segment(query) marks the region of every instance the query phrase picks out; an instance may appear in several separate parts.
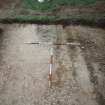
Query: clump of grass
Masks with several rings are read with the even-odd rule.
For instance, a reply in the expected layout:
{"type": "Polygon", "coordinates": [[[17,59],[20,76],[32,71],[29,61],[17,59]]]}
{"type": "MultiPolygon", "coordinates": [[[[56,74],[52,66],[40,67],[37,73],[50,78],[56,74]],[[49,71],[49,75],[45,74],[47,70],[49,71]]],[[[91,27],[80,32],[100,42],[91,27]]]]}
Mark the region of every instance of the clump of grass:
{"type": "Polygon", "coordinates": [[[29,22],[34,21],[32,22],[36,21],[40,21],[44,22],[48,21],[51,22],[49,21],[54,21],[58,18],[54,16],[32,16],[34,17],[30,16],[20,15],[22,16],[16,16],[15,19],[21,21],[31,21],[29,22]]]}

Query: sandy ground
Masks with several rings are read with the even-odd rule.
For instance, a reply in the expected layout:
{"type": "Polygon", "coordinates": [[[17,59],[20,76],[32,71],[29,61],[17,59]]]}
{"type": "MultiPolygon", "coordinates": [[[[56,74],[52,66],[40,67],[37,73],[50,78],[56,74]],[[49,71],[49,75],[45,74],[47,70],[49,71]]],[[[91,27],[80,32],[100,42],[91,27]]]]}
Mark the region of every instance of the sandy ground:
{"type": "Polygon", "coordinates": [[[105,31],[100,29],[78,26],[71,26],[63,28],[61,25],[54,26],[56,25],[26,25],[22,24],[4,25],[1,24],[0,37],[0,105],[104,105],[105,101],[104,100],[104,96],[105,91],[104,80],[105,80],[103,71],[104,73],[104,67],[101,71],[98,67],[102,68],[104,66],[100,66],[100,64],[97,60],[99,56],[100,60],[102,55],[104,56],[103,48],[100,47],[105,45],[104,41],[104,37],[105,31]],[[39,42],[37,41],[44,42],[54,42],[65,43],[69,41],[75,42],[79,42],[82,46],[66,46],[62,45],[60,46],[38,45],[34,45],[24,44],[27,42],[39,42]],[[52,46],[54,49],[54,58],[52,88],[49,88],[48,79],[49,70],[50,50],[52,46]],[[88,45],[91,45],[94,43],[94,48],[92,48],[88,45]],[[96,83],[97,80],[97,85],[96,83]]]}

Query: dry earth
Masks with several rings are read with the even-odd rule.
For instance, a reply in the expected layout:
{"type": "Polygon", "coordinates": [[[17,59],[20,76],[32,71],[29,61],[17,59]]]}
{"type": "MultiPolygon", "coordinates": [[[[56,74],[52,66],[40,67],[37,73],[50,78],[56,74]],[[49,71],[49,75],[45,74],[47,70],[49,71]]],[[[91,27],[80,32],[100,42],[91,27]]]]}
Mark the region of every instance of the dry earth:
{"type": "Polygon", "coordinates": [[[15,24],[12,25],[8,24],[5,25],[1,24],[0,28],[0,105],[105,105],[105,75],[104,68],[105,70],[104,60],[105,62],[105,31],[101,29],[79,26],[69,26],[64,28],[60,25],[39,25],[31,24],[33,25],[15,24]],[[82,45],[78,46],[63,46],[65,45],[60,46],[38,45],[29,45],[24,43],[29,42],[38,42],[36,41],[45,42],[57,42],[61,43],[72,42],[78,42],[82,45]],[[53,75],[52,88],[49,88],[48,81],[49,68],[50,50],[52,46],[54,49],[54,56],[53,75]]]}

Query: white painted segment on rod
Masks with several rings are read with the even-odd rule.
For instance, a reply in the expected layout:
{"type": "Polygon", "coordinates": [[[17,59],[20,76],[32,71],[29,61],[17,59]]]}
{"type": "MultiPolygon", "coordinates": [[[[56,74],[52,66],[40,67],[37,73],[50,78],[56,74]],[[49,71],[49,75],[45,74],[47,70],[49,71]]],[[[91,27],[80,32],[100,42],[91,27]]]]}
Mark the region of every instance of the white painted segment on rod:
{"type": "Polygon", "coordinates": [[[74,42],[69,42],[71,43],[68,42],[65,44],[70,45],[80,45],[80,43],[74,42]]]}
{"type": "Polygon", "coordinates": [[[52,64],[50,64],[50,76],[52,73],[52,64]]]}
{"type": "Polygon", "coordinates": [[[50,51],[50,55],[53,56],[53,48],[51,48],[50,51]]]}

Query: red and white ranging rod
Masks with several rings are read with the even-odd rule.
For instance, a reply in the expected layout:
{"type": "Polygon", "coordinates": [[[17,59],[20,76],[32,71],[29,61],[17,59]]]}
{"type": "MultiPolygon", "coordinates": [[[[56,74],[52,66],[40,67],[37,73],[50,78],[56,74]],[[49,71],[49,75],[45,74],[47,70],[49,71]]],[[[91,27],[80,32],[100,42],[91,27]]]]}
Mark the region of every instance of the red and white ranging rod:
{"type": "Polygon", "coordinates": [[[51,48],[50,51],[50,65],[49,78],[49,87],[51,87],[52,81],[52,76],[53,64],[54,61],[53,60],[54,55],[53,54],[53,48],[51,48]]]}
{"type": "Polygon", "coordinates": [[[57,45],[69,45],[76,46],[80,46],[80,43],[74,42],[60,43],[53,43],[43,42],[39,42],[33,43],[35,42],[32,42],[28,43],[24,43],[26,44],[30,44],[43,45],[50,45],[51,46],[50,51],[50,56],[49,69],[49,86],[51,89],[52,85],[52,73],[53,69],[54,57],[54,53],[53,50],[54,52],[53,46],[55,45],[59,46],[57,45]]]}

